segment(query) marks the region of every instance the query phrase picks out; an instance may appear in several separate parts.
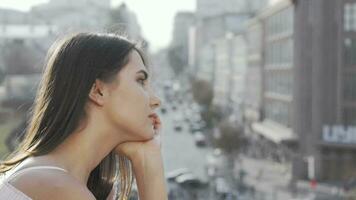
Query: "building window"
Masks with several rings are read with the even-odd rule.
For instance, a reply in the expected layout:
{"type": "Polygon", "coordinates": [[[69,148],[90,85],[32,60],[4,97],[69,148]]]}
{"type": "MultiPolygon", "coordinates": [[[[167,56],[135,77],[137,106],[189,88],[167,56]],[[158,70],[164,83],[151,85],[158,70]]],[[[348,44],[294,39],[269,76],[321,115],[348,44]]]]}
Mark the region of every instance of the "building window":
{"type": "Polygon", "coordinates": [[[356,74],[354,73],[347,73],[349,74],[345,74],[344,80],[343,91],[343,96],[345,101],[356,101],[356,74]]]}
{"type": "Polygon", "coordinates": [[[276,70],[270,70],[266,71],[266,92],[269,92],[284,95],[292,95],[292,86],[293,82],[290,70],[282,70],[284,71],[276,70]]]}
{"type": "Polygon", "coordinates": [[[343,110],[343,121],[345,126],[355,126],[356,124],[356,108],[354,107],[345,107],[343,110]]]}
{"type": "Polygon", "coordinates": [[[344,7],[344,27],[345,31],[356,31],[356,3],[346,3],[344,7]]]}
{"type": "Polygon", "coordinates": [[[269,38],[274,37],[278,35],[289,34],[293,33],[294,16],[293,7],[291,6],[287,8],[286,8],[271,16],[267,19],[266,26],[266,32],[267,36],[265,37],[269,38]]]}
{"type": "Polygon", "coordinates": [[[247,37],[248,43],[248,53],[251,54],[260,54],[261,48],[262,32],[261,27],[258,23],[258,25],[255,25],[249,29],[247,37]]]}
{"type": "Polygon", "coordinates": [[[356,65],[356,39],[346,38],[344,42],[345,56],[345,64],[347,67],[354,66],[356,65]]]}
{"type": "Polygon", "coordinates": [[[287,127],[289,127],[291,126],[289,118],[290,118],[290,108],[289,103],[273,100],[267,100],[265,106],[265,118],[276,122],[287,127]]]}
{"type": "Polygon", "coordinates": [[[266,49],[266,63],[269,67],[270,66],[276,67],[274,66],[291,67],[293,60],[293,41],[292,37],[287,39],[279,40],[277,41],[268,43],[266,49]]]}

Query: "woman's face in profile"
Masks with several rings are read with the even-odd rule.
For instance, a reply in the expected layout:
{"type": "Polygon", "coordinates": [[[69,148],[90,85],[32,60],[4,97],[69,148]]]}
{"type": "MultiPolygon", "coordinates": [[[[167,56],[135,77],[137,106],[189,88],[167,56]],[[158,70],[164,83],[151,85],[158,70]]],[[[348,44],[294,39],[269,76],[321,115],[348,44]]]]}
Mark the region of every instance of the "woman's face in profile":
{"type": "Polygon", "coordinates": [[[160,104],[160,99],[154,94],[150,84],[150,75],[145,66],[139,53],[134,50],[129,54],[129,61],[127,65],[123,67],[121,71],[117,74],[116,81],[114,81],[107,104],[105,108],[108,115],[109,119],[113,125],[128,135],[124,137],[133,141],[140,140],[146,140],[151,139],[154,135],[153,122],[153,118],[149,117],[160,104]]]}

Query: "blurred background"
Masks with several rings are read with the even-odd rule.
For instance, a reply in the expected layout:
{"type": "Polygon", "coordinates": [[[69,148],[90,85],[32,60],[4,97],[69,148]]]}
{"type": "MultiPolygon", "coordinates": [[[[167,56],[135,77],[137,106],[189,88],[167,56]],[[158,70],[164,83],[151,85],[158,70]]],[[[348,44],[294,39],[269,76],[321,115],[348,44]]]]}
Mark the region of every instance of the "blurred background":
{"type": "MultiPolygon", "coordinates": [[[[163,122],[163,153],[170,200],[230,200],[234,199],[249,200],[319,200],[356,199],[356,0],[183,0],[177,1],[149,0],[0,0],[0,157],[5,158],[18,144],[23,134],[43,68],[44,56],[55,39],[65,34],[80,31],[95,31],[127,34],[131,39],[143,42],[145,51],[149,55],[156,93],[161,97],[163,104],[159,111],[163,122]]],[[[137,199],[137,194],[134,190],[131,199],[137,199]]]]}

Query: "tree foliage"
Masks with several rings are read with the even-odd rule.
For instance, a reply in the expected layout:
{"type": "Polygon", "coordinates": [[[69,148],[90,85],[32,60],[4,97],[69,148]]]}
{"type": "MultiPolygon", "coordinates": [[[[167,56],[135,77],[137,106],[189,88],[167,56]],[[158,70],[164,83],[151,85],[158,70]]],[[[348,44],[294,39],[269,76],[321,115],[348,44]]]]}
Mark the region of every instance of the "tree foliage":
{"type": "Polygon", "coordinates": [[[220,123],[218,128],[219,130],[219,137],[215,138],[215,143],[216,147],[220,148],[227,153],[230,154],[234,152],[238,152],[244,143],[244,130],[242,126],[240,125],[233,124],[227,120],[224,120],[224,121],[220,123]]]}
{"type": "Polygon", "coordinates": [[[202,80],[193,80],[192,85],[193,98],[194,98],[196,102],[204,107],[209,108],[212,102],[214,95],[212,86],[208,81],[202,80]]]}

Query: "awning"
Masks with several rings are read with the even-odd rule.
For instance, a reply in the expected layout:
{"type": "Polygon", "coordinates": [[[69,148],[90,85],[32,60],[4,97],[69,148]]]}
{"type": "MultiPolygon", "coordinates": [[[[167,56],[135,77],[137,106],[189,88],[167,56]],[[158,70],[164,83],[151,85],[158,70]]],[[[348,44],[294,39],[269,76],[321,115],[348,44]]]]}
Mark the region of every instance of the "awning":
{"type": "Polygon", "coordinates": [[[290,128],[284,127],[283,126],[271,121],[267,120],[264,120],[266,121],[255,123],[253,123],[252,126],[253,131],[278,144],[279,143],[286,141],[293,141],[297,139],[296,135],[294,134],[290,128]]]}

